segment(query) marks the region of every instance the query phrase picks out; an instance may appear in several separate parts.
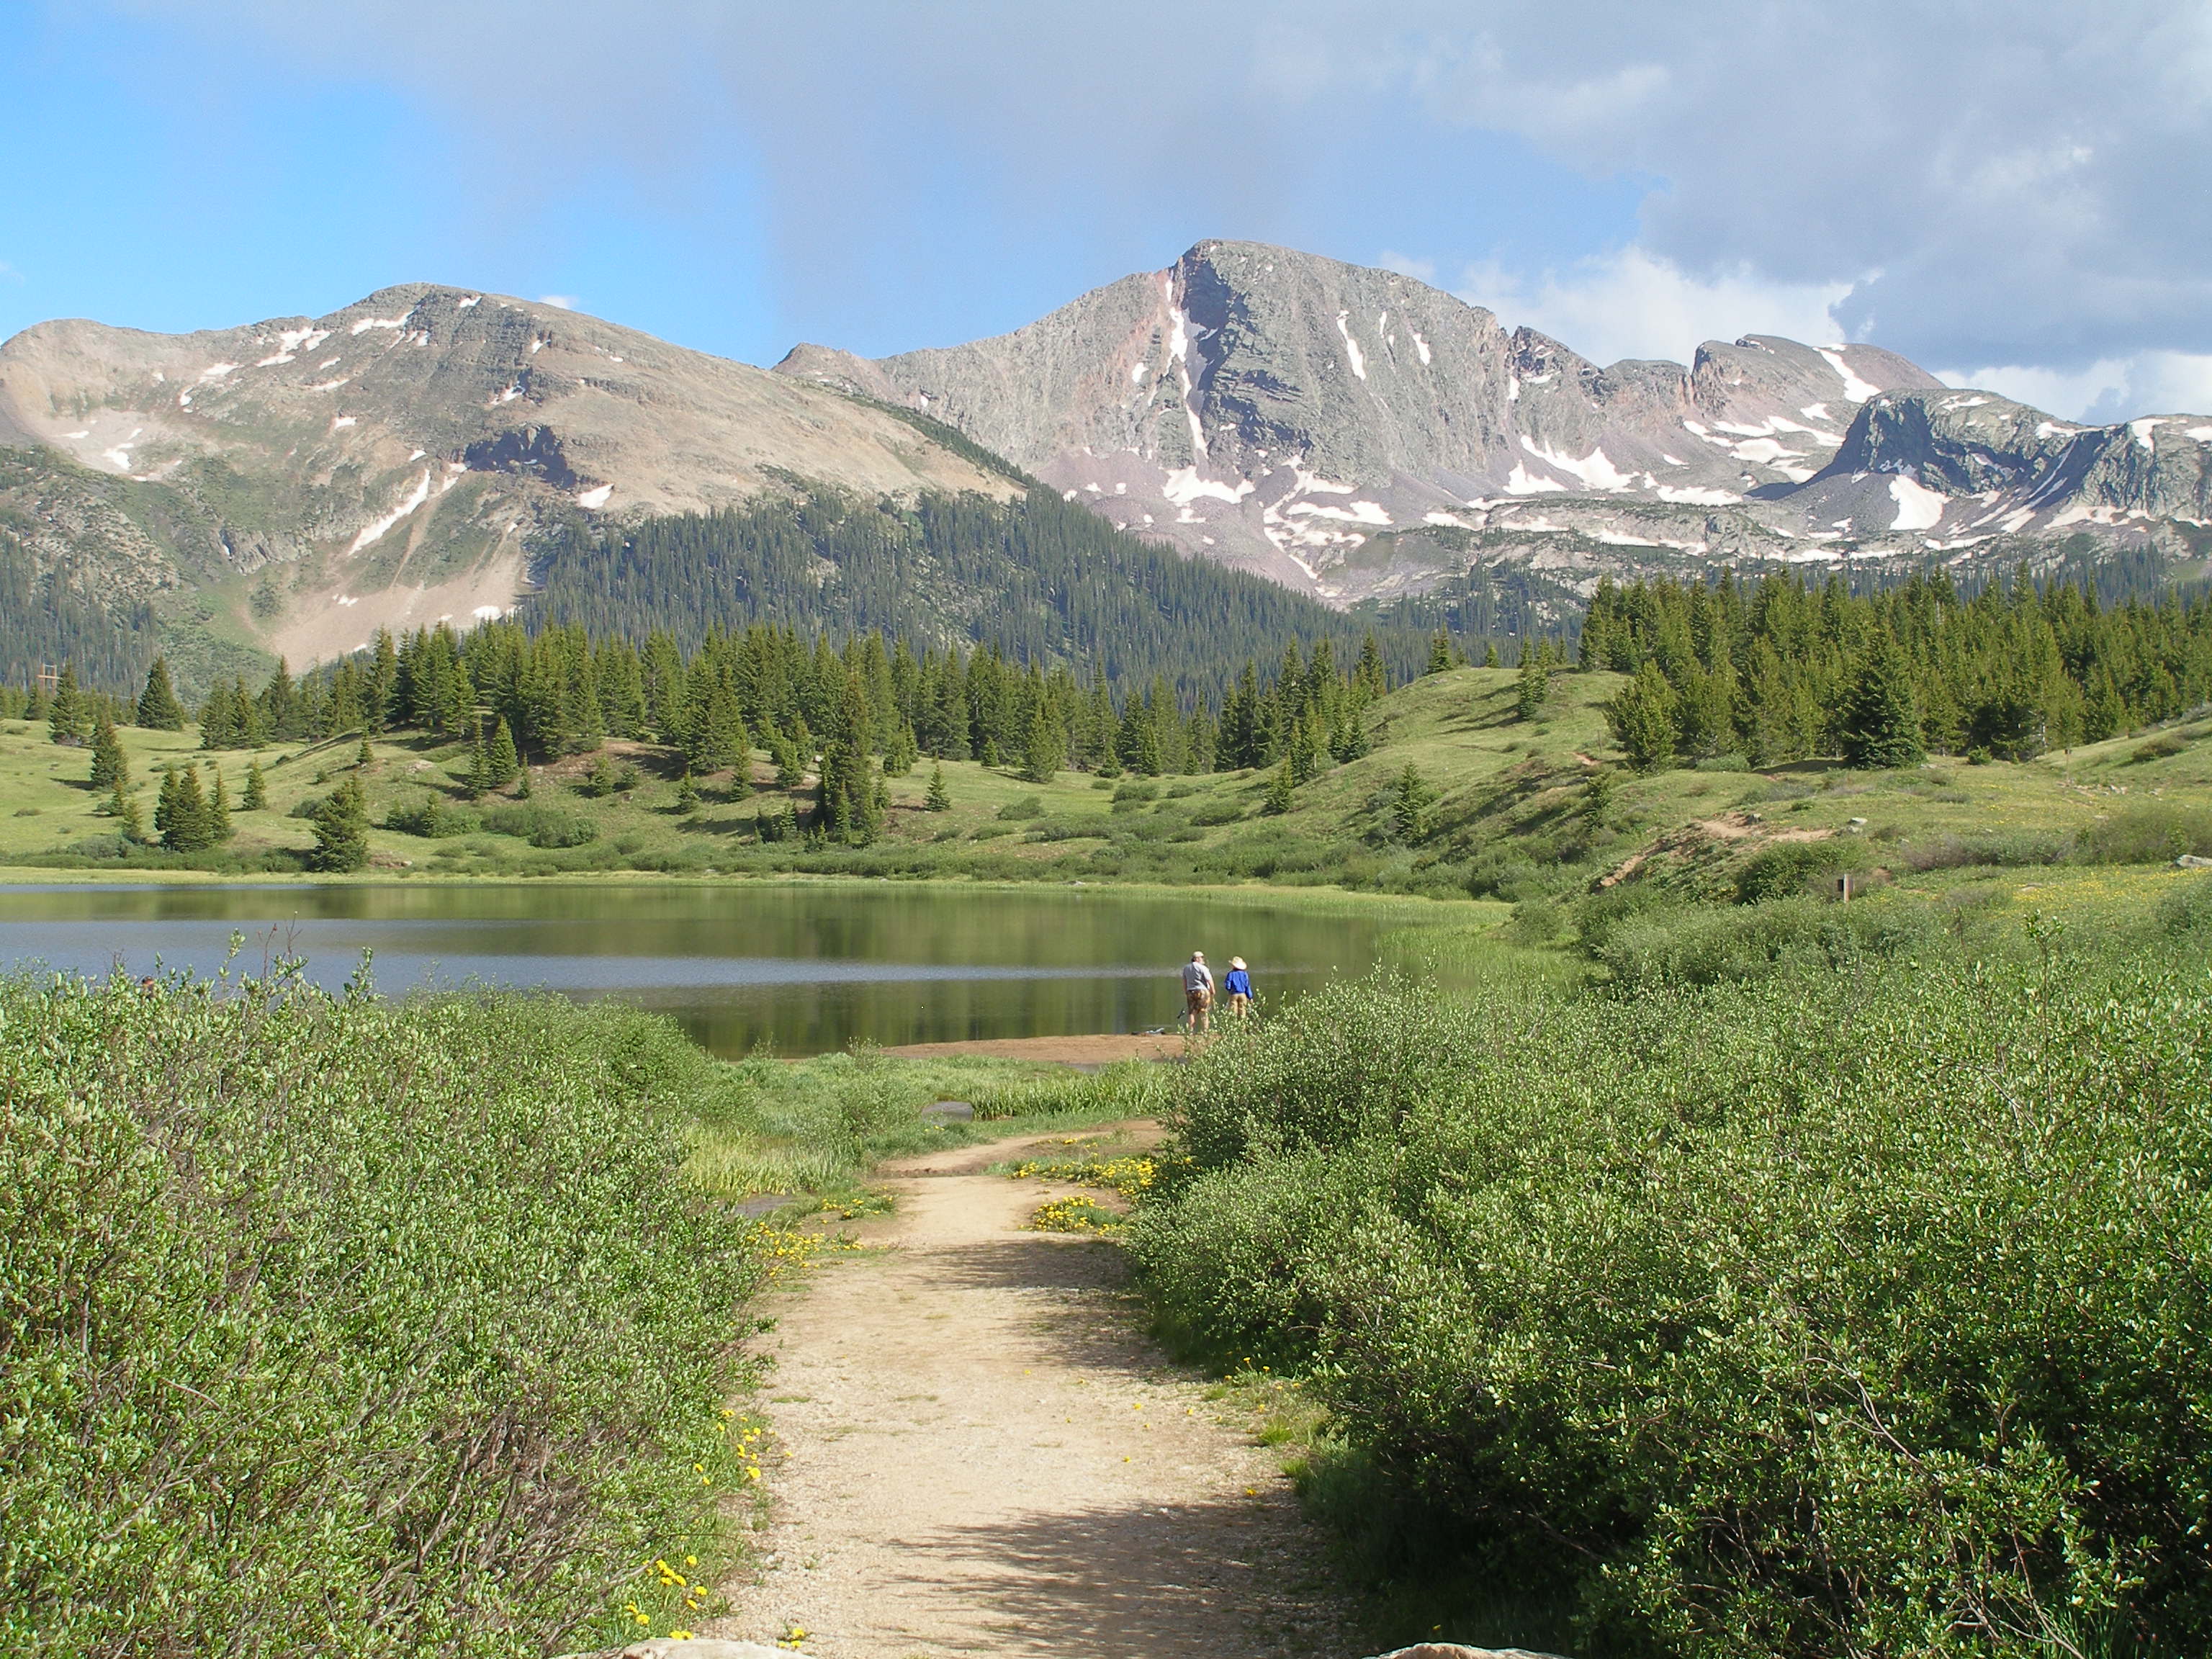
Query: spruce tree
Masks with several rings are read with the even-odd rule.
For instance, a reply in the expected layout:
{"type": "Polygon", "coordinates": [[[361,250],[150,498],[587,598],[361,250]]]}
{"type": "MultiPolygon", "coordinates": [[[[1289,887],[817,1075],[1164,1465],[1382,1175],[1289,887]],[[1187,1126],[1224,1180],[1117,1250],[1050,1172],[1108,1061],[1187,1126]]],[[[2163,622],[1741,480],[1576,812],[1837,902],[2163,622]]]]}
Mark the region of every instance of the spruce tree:
{"type": "Polygon", "coordinates": [[[1409,762],[1390,786],[1389,812],[1389,832],[1393,839],[1408,845],[1425,839],[1429,832],[1429,814],[1437,795],[1413,764],[1409,762]]]}
{"type": "Polygon", "coordinates": [[[477,722],[473,734],[469,763],[463,781],[469,798],[473,800],[490,793],[498,787],[494,778],[490,752],[481,722],[477,722]]]}
{"type": "Polygon", "coordinates": [[[358,744],[355,762],[356,768],[364,769],[374,763],[374,754],[369,738],[364,733],[358,744]]]}
{"type": "Polygon", "coordinates": [[[240,806],[241,810],[252,811],[266,811],[269,805],[265,776],[257,757],[250,760],[240,806]]]}
{"type": "Polygon", "coordinates": [[[82,746],[91,731],[92,710],[77,682],[72,664],[64,663],[59,672],[57,686],[48,709],[51,741],[66,746],[82,746]]]}
{"type": "Polygon", "coordinates": [[[230,804],[226,782],[217,769],[214,773],[212,790],[206,801],[206,822],[209,843],[214,844],[228,839],[233,833],[230,804]]]}
{"type": "Polygon", "coordinates": [[[1492,640],[1486,642],[1485,656],[1482,665],[1487,669],[1496,669],[1501,667],[1501,664],[1495,641],[1492,640]]]}
{"type": "Polygon", "coordinates": [[[311,866],[319,872],[338,873],[357,871],[366,866],[368,858],[368,819],[365,796],[357,774],[349,776],[324,802],[312,821],[317,844],[308,855],[311,866]]]}
{"type": "Polygon", "coordinates": [[[1620,691],[1604,706],[1608,723],[1632,769],[1642,774],[1664,769],[1674,758],[1675,738],[1675,695],[1655,660],[1646,661],[1620,691]]]}
{"type": "Polygon", "coordinates": [[[1263,803],[1263,812],[1271,815],[1281,815],[1291,811],[1294,802],[1293,793],[1294,787],[1290,762],[1286,757],[1273,775],[1263,803]]]}
{"type": "Polygon", "coordinates": [[[1516,704],[1517,718],[1523,721],[1534,720],[1541,711],[1549,693],[1549,665],[1546,656],[1542,652],[1530,653],[1524,649],[1516,683],[1516,704]]]}
{"type": "Polygon", "coordinates": [[[679,815],[689,817],[699,810],[701,798],[695,781],[688,769],[680,779],[674,803],[674,809],[679,815]]]}
{"type": "Polygon", "coordinates": [[[1839,746],[1846,763],[1856,769],[1887,769],[1917,764],[1926,758],[1921,722],[1907,663],[1887,628],[1879,629],[1856,665],[1838,715],[1839,746]]]}
{"type": "Polygon", "coordinates": [[[504,788],[512,783],[522,768],[513,734],[504,716],[495,719],[488,751],[488,775],[494,790],[504,788]]]}
{"type": "Polygon", "coordinates": [[[1045,699],[1040,698],[1032,712],[1026,733],[1021,775],[1027,781],[1041,784],[1050,784],[1065,760],[1065,732],[1045,699]]]}
{"type": "Polygon", "coordinates": [[[136,724],[143,728],[169,731],[180,731],[185,723],[185,708],[176,696],[165,658],[157,656],[149,669],[146,682],[137,705],[136,724]]]}
{"type": "Polygon", "coordinates": [[[1440,629],[1432,638],[1425,674],[1432,674],[1448,671],[1454,666],[1453,649],[1448,631],[1440,629]]]}
{"type": "Polygon", "coordinates": [[[915,732],[910,724],[902,720],[894,732],[884,753],[883,768],[885,776],[905,776],[911,771],[919,758],[919,744],[915,732]]]}
{"type": "Polygon", "coordinates": [[[179,771],[173,766],[166,772],[156,805],[154,824],[161,844],[167,851],[182,854],[200,850],[211,844],[216,838],[209,803],[204,792],[196,764],[179,771]]]}
{"type": "Polygon", "coordinates": [[[933,763],[926,803],[927,811],[937,812],[951,810],[952,803],[945,782],[941,763],[933,763]]]}
{"type": "Polygon", "coordinates": [[[90,782],[94,789],[104,788],[128,781],[128,763],[112,720],[104,710],[99,715],[94,735],[90,782]]]}
{"type": "Polygon", "coordinates": [[[1320,775],[1322,747],[1316,728],[1316,717],[1309,713],[1301,713],[1294,720],[1285,759],[1294,785],[1306,783],[1320,775]]]}
{"type": "Polygon", "coordinates": [[[128,841],[142,844],[146,839],[144,821],[137,800],[128,791],[119,779],[112,787],[104,811],[117,821],[119,833],[128,841]]]}

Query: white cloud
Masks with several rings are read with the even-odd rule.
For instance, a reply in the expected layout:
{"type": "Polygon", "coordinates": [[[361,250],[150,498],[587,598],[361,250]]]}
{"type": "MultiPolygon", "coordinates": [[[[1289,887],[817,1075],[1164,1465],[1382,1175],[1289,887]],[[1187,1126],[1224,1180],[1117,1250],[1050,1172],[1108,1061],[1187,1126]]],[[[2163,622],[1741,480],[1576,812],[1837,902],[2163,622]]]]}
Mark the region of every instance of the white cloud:
{"type": "Polygon", "coordinates": [[[1531,278],[1491,262],[1468,269],[1455,291],[1462,298],[1495,311],[1504,323],[1534,327],[1601,365],[1627,358],[1663,358],[1686,362],[1698,343],[1713,338],[1733,340],[1748,333],[1776,334],[1818,344],[1840,334],[1832,310],[1851,289],[1849,283],[1789,283],[1760,277],[1747,266],[1713,276],[1696,276],[1641,246],[1632,246],[1531,278]]]}
{"type": "Polygon", "coordinates": [[[2108,423],[2153,414],[2212,412],[2212,354],[2148,352],[2128,357],[2101,360],[2081,369],[2057,369],[2017,365],[1937,372],[1948,384],[1990,391],[2069,419],[2108,423]]]}
{"type": "Polygon", "coordinates": [[[538,303],[566,311],[574,311],[580,308],[580,301],[579,296],[569,295],[548,294],[537,296],[538,303]]]}

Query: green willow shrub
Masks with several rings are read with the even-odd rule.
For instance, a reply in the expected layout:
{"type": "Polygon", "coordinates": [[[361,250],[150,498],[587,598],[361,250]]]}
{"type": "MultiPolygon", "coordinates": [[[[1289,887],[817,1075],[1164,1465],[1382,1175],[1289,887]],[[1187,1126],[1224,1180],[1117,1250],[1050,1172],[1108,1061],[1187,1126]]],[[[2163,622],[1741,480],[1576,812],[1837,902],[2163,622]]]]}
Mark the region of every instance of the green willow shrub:
{"type": "Polygon", "coordinates": [[[2165,801],[2134,805],[2084,828],[2076,837],[2076,857],[2086,862],[2103,864],[2164,863],[2185,854],[2212,856],[2212,811],[2165,801]]]}
{"type": "Polygon", "coordinates": [[[2201,1653],[2212,1643],[2212,1004],[2199,969],[2105,971],[2062,961],[2051,966],[1887,963],[1794,979],[1578,1000],[1485,994],[1460,1009],[1375,983],[1328,991],[1186,1068],[1170,1116],[1192,1164],[1136,1218],[1131,1243],[1165,1324],[1305,1367],[1343,1437],[1387,1475],[1385,1488],[1452,1516],[1464,1555],[1510,1583],[1553,1582],[1582,1608],[1578,1650],[1720,1656],[1964,1656],[2017,1659],[2097,1650],[2201,1653]]]}
{"type": "Polygon", "coordinates": [[[653,1557],[707,1553],[728,1461],[720,1415],[744,1299],[759,1278],[751,1231],[686,1186],[672,1105],[698,1075],[678,1033],[639,1015],[507,995],[398,1003],[328,997],[286,979],[241,985],[0,981],[0,1650],[16,1655],[538,1655],[621,1636],[604,1611],[653,1557]]]}
{"type": "Polygon", "coordinates": [[[1659,984],[1700,985],[1758,979],[1794,969],[1833,969],[1860,962],[1906,955],[1934,945],[1936,921],[1923,908],[1837,902],[1802,896],[1736,907],[1698,906],[1638,915],[1615,926],[1590,952],[1612,972],[1615,984],[1630,990],[1659,984]]]}

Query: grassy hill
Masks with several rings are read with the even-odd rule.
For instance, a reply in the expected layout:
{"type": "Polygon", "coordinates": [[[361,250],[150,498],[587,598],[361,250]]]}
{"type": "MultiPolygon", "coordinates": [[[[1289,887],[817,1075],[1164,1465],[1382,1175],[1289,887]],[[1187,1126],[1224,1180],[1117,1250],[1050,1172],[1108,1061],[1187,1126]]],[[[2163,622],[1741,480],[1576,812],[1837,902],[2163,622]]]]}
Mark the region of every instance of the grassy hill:
{"type": "MultiPolygon", "coordinates": [[[[806,872],[1062,881],[1259,882],[1513,902],[1529,943],[1556,939],[1586,923],[1595,894],[1675,902],[1826,892],[1849,869],[1857,894],[1886,903],[1913,893],[1967,907],[2034,889],[2039,906],[2062,908],[2081,896],[2159,889],[2176,854],[2212,851],[2212,723],[2187,723],[2021,764],[1947,763],[1893,773],[1852,773],[1831,762],[1805,761],[1764,771],[1679,769],[1639,778],[1620,769],[1600,706],[1620,682],[1607,673],[1560,675],[1539,719],[1516,719],[1511,672],[1472,668],[1425,677],[1372,706],[1373,752],[1300,787],[1285,812],[1267,811],[1272,772],[1108,781],[1066,771],[1045,786],[970,761],[944,763],[949,811],[926,810],[932,762],[890,781],[887,832],[868,848],[811,848],[801,839],[763,839],[762,824],[809,805],[811,789],[781,790],[757,755],[748,793],[726,773],[706,780],[687,810],[674,756],[653,745],[622,743],[532,770],[530,796],[465,797],[465,746],[403,734],[377,740],[362,776],[371,805],[372,877],[551,875],[635,870],[680,875],[806,872]],[[1399,820],[1397,787],[1409,769],[1433,795],[1410,835],[1399,820]],[[434,802],[435,836],[395,829],[434,802]],[[613,775],[611,793],[591,793],[593,768],[613,775]]],[[[184,857],[125,846],[88,783],[88,754],[47,743],[43,725],[0,726],[0,862],[60,870],[278,871],[296,867],[314,838],[301,810],[356,768],[357,738],[262,750],[269,809],[236,813],[234,837],[222,848],[184,857]]],[[[238,800],[248,757],[198,753],[196,732],[122,732],[145,814],[164,764],[218,763],[238,800]]]]}

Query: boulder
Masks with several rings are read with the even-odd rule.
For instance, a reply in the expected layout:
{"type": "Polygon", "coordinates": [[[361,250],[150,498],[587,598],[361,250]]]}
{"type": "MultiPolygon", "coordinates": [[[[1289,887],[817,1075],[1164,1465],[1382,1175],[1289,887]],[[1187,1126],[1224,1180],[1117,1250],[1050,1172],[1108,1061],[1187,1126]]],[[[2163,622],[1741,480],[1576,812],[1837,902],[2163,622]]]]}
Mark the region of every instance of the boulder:
{"type": "Polygon", "coordinates": [[[939,1100],[922,1109],[921,1115],[925,1121],[940,1123],[972,1121],[975,1117],[975,1109],[971,1103],[957,1100],[939,1100]]]}

